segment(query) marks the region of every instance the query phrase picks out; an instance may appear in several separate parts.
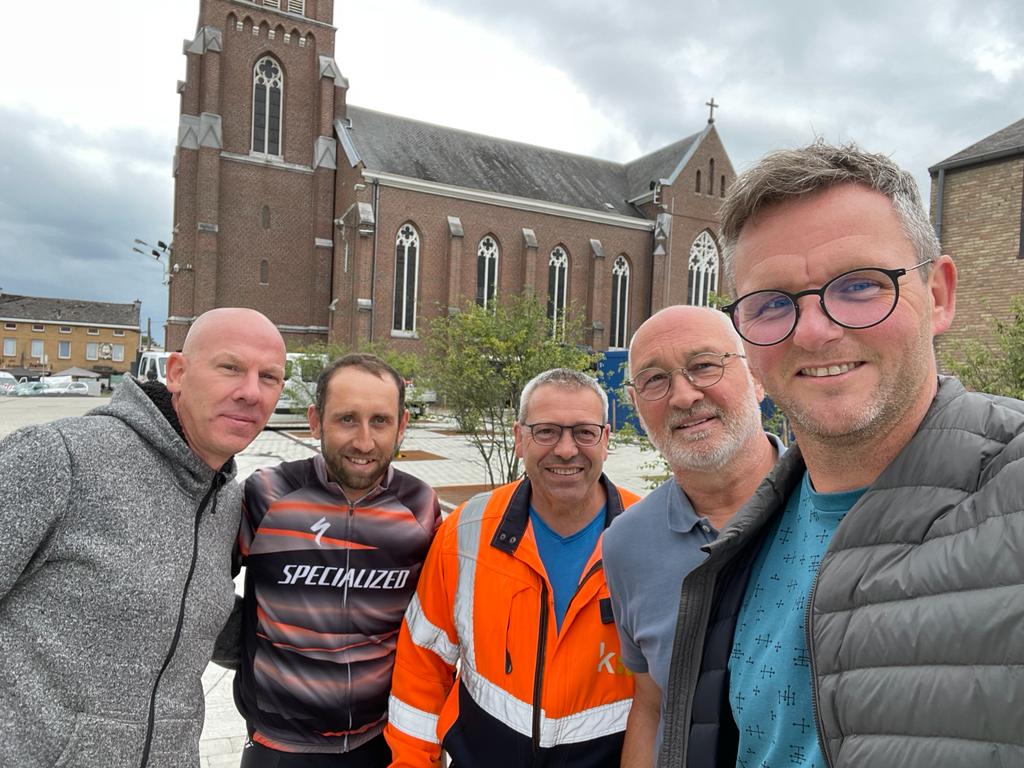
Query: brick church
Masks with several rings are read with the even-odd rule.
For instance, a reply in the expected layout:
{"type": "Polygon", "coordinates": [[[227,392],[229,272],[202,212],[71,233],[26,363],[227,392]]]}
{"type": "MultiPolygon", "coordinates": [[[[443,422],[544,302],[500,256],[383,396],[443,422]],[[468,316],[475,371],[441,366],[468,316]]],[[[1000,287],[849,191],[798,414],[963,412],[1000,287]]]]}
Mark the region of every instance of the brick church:
{"type": "Polygon", "coordinates": [[[711,117],[700,131],[631,162],[620,163],[484,136],[347,104],[348,83],[335,60],[332,0],[202,0],[195,38],[184,42],[188,77],[178,85],[181,101],[175,164],[174,222],[166,348],[179,349],[190,322],[205,309],[241,304],[263,311],[278,325],[290,346],[320,340],[352,348],[371,340],[414,351],[431,318],[475,302],[483,306],[529,289],[546,302],[555,335],[563,312],[583,321],[587,343],[597,350],[625,347],[633,331],[649,314],[674,303],[704,304],[720,283],[717,208],[735,173],[711,117]]]}

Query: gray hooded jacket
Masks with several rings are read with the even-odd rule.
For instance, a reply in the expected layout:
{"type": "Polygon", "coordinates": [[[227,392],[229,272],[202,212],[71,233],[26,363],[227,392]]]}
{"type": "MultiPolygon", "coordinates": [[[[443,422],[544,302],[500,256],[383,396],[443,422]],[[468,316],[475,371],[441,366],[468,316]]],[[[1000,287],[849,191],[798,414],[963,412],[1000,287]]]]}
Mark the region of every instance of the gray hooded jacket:
{"type": "Polygon", "coordinates": [[[0,764],[22,768],[80,766],[111,768],[197,766],[204,709],[201,675],[213,652],[214,640],[232,609],[231,555],[239,523],[240,490],[233,480],[234,462],[218,473],[203,463],[180,437],[166,391],[152,399],[127,378],[110,402],[85,416],[19,430],[0,442],[0,764]]]}
{"type": "MultiPolygon", "coordinates": [[[[838,528],[821,563],[811,597],[808,632],[819,739],[829,768],[1006,768],[1024,765],[1024,402],[966,392],[957,380],[941,376],[937,394],[917,433],[850,510],[838,528]]],[[[709,557],[685,579],[681,595],[659,766],[708,765],[706,756],[691,753],[690,722],[705,642],[731,643],[731,637],[704,638],[718,577],[733,559],[757,554],[746,547],[782,510],[805,470],[798,448],[791,448],[708,551],[709,557]]]]}

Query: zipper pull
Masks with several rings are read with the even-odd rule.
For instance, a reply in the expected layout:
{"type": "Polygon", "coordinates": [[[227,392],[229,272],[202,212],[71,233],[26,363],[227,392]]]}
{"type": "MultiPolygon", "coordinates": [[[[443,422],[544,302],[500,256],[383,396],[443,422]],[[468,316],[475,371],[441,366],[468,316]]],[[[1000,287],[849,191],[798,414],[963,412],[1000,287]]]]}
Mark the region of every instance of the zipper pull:
{"type": "Polygon", "coordinates": [[[505,671],[506,675],[510,675],[513,669],[511,657],[507,648],[505,654],[505,671]]]}

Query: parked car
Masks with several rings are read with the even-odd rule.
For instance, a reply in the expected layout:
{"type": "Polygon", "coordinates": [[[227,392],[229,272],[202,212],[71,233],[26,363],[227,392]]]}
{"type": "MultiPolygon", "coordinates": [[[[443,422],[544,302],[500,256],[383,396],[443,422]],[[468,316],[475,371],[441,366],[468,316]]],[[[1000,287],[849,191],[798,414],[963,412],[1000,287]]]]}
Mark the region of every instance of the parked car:
{"type": "Polygon", "coordinates": [[[88,396],[90,392],[88,384],[84,382],[69,382],[71,383],[61,384],[46,388],[41,394],[49,396],[63,396],[67,395],[88,396]]]}
{"type": "Polygon", "coordinates": [[[0,395],[5,395],[12,394],[17,385],[17,379],[11,374],[4,371],[0,371],[0,395]]]}
{"type": "Polygon", "coordinates": [[[13,393],[17,396],[33,396],[43,394],[47,388],[42,382],[35,381],[18,384],[13,393]]]}

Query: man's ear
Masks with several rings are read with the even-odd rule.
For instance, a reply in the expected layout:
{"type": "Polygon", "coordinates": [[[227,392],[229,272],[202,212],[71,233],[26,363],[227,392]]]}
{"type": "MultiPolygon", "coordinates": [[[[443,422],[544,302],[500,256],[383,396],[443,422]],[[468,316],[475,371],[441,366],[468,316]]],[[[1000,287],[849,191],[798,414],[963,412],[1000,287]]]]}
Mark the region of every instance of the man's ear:
{"type": "Polygon", "coordinates": [[[180,393],[182,388],[182,379],[187,370],[188,365],[188,361],[181,352],[174,352],[169,355],[166,365],[165,377],[167,390],[173,394],[180,393]]]}
{"type": "Polygon", "coordinates": [[[524,457],[523,450],[523,443],[524,437],[522,425],[518,421],[514,423],[514,442],[515,454],[517,458],[521,459],[524,457]]]}
{"type": "Polygon", "coordinates": [[[406,428],[410,419],[410,413],[408,409],[405,409],[402,414],[399,420],[396,444],[400,445],[403,441],[406,428]]]}
{"type": "Polygon", "coordinates": [[[949,255],[942,255],[933,263],[929,278],[929,288],[932,299],[932,331],[935,336],[947,330],[952,324],[955,314],[957,278],[957,268],[949,255]]]}
{"type": "Polygon", "coordinates": [[[321,439],[321,424],[320,415],[316,405],[314,404],[310,404],[307,409],[307,418],[312,436],[317,439],[321,439]]]}

